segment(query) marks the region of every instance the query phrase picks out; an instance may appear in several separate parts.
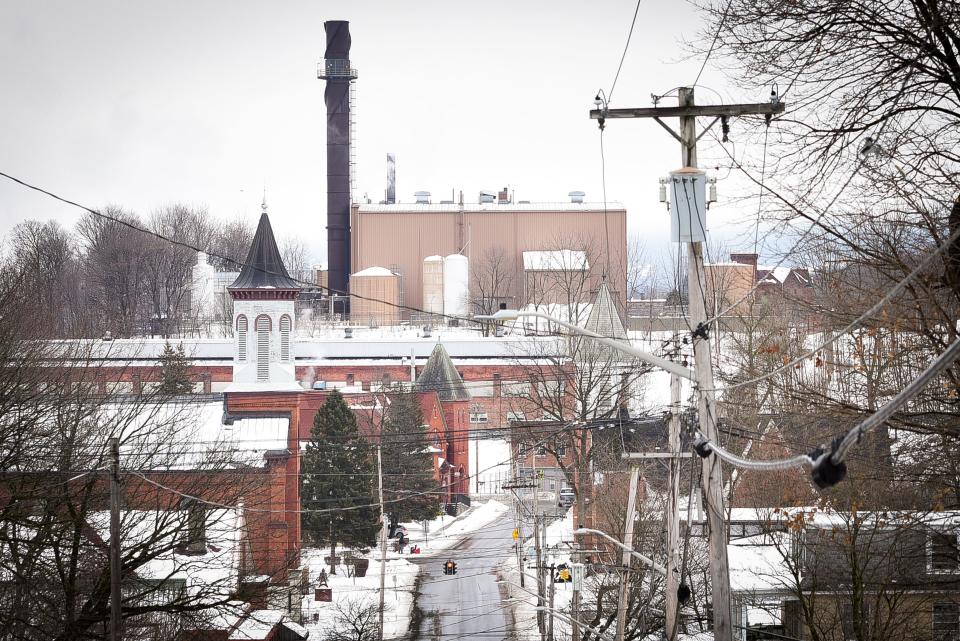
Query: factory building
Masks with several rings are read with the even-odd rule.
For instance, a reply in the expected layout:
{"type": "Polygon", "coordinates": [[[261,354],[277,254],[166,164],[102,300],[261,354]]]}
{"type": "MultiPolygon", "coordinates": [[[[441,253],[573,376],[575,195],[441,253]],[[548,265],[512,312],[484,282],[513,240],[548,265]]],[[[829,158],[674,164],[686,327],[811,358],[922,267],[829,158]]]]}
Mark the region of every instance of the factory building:
{"type": "MultiPolygon", "coordinates": [[[[622,204],[584,203],[579,191],[569,203],[518,203],[481,197],[477,204],[431,203],[427,192],[417,192],[417,203],[375,204],[353,204],[351,215],[351,274],[357,274],[376,266],[398,276],[402,305],[429,313],[459,316],[480,311],[479,299],[494,296],[493,307],[502,302],[513,308],[555,302],[589,302],[604,279],[622,310],[626,301],[626,212],[622,204]]],[[[401,319],[419,320],[417,311],[400,310],[401,319]]]]}

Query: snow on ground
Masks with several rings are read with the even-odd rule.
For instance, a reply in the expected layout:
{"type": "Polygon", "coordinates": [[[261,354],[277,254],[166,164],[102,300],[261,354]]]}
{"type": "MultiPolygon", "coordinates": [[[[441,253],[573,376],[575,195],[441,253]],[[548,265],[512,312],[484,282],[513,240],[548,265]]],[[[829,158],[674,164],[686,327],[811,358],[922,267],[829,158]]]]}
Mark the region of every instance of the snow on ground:
{"type": "MultiPolygon", "coordinates": [[[[464,537],[483,528],[509,511],[508,506],[492,500],[482,503],[478,503],[458,517],[442,516],[428,522],[429,528],[424,532],[423,523],[405,523],[410,541],[403,555],[396,550],[396,539],[389,541],[385,568],[386,578],[384,628],[384,638],[393,639],[405,635],[408,630],[413,599],[412,590],[421,567],[410,562],[409,548],[411,544],[420,545],[421,554],[427,555],[447,549],[464,537]]],[[[336,575],[328,575],[328,584],[332,591],[332,602],[317,602],[313,592],[303,598],[303,614],[306,628],[311,632],[311,639],[322,639],[326,631],[337,625],[339,612],[379,604],[380,566],[380,547],[375,547],[362,557],[369,560],[369,566],[365,577],[348,577],[346,566],[340,566],[336,575]]],[[[302,551],[303,564],[309,568],[311,585],[315,587],[321,570],[329,571],[329,566],[324,560],[330,549],[307,548],[302,551]]],[[[338,549],[338,555],[342,555],[345,550],[338,549]]]]}
{"type": "MultiPolygon", "coordinates": [[[[379,606],[380,563],[378,551],[371,550],[365,558],[369,559],[369,567],[365,577],[348,577],[346,566],[340,566],[336,575],[328,575],[328,584],[332,591],[332,602],[314,601],[314,592],[303,598],[303,614],[305,627],[311,633],[310,638],[321,639],[327,631],[338,625],[338,614],[372,605],[379,606]]],[[[409,615],[413,602],[412,589],[420,567],[404,559],[388,557],[386,564],[386,579],[384,629],[384,638],[396,638],[405,634],[409,626],[409,615]]],[[[309,568],[311,585],[317,586],[317,578],[322,570],[329,572],[329,567],[323,559],[330,551],[312,548],[303,550],[303,563],[309,568]]]]}
{"type": "Polygon", "coordinates": [[[512,479],[513,475],[511,467],[511,448],[509,442],[503,439],[473,439],[469,440],[469,460],[475,469],[472,489],[475,495],[501,494],[502,490],[502,485],[512,479]]]}

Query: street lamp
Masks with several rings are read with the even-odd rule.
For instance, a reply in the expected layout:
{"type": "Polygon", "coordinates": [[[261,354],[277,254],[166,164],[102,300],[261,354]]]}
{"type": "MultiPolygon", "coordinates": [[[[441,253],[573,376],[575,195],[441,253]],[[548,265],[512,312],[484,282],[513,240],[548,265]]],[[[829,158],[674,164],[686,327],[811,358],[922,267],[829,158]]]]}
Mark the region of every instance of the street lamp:
{"type": "Polygon", "coordinates": [[[502,308],[492,315],[482,315],[474,316],[475,319],[499,322],[504,322],[516,320],[521,317],[541,318],[565,328],[576,334],[589,337],[600,343],[633,356],[647,363],[689,380],[694,380],[694,373],[687,368],[644,351],[635,348],[631,345],[608,338],[575,324],[563,321],[543,313],[513,310],[502,308]]]}

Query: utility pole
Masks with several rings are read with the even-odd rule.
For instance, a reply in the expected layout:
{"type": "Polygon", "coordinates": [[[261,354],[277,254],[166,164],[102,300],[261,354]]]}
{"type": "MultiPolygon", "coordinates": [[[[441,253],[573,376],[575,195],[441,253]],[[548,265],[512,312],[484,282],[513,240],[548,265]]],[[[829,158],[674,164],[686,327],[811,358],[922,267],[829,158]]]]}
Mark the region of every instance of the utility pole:
{"type": "Polygon", "coordinates": [[[627,607],[629,591],[630,567],[632,559],[631,554],[628,550],[632,549],[635,515],[636,497],[638,489],[640,470],[638,466],[634,465],[631,472],[630,485],[625,524],[623,543],[626,547],[621,554],[623,570],[621,575],[619,591],[615,641],[624,641],[627,607]]]}
{"type": "Polygon", "coordinates": [[[681,381],[679,376],[671,374],[671,413],[669,421],[669,448],[672,456],[669,463],[670,475],[670,482],[667,509],[667,553],[665,599],[665,629],[667,641],[675,641],[677,637],[678,604],[679,572],[678,556],[679,530],[679,511],[680,447],[680,409],[681,381]]]}
{"type": "Polygon", "coordinates": [[[379,612],[379,640],[383,641],[384,618],[385,602],[385,580],[386,558],[388,531],[387,519],[385,512],[383,494],[382,453],[382,442],[377,444],[378,480],[378,491],[382,525],[381,532],[380,585],[379,612]]]}
{"type": "Polygon", "coordinates": [[[538,627],[541,634],[541,639],[545,639],[545,625],[543,608],[545,604],[544,601],[544,594],[543,575],[542,571],[543,565],[543,550],[541,544],[539,519],[535,511],[533,515],[534,521],[534,536],[537,560],[536,559],[537,581],[537,606],[538,604],[537,617],[538,627]]]}
{"type": "MultiPolygon", "coordinates": [[[[696,117],[714,117],[704,133],[718,121],[741,115],[763,115],[769,118],[784,111],[785,106],[774,93],[768,103],[695,106],[694,87],[679,87],[677,107],[664,107],[613,109],[604,108],[591,110],[590,115],[604,127],[606,120],[622,118],[652,118],[681,143],[681,167],[697,168],[697,146],[696,117]],[[669,117],[679,117],[680,131],[679,135],[661,119],[669,117]]],[[[731,606],[724,517],[724,508],[720,459],[712,454],[702,460],[706,502],[713,613],[714,637],[716,641],[732,641],[731,606]]],[[[716,421],[714,398],[711,353],[706,324],[706,289],[702,242],[689,242],[688,247],[688,290],[690,323],[696,330],[694,341],[695,381],[700,429],[704,437],[713,442],[719,442],[716,421]]]]}
{"type": "Polygon", "coordinates": [[[121,559],[120,528],[120,482],[119,475],[120,463],[119,438],[110,438],[109,443],[112,460],[110,482],[110,569],[111,591],[111,641],[121,641],[123,635],[121,613],[121,574],[122,570],[121,559]]]}
{"type": "Polygon", "coordinates": [[[549,613],[547,637],[547,641],[554,641],[553,631],[554,629],[554,611],[555,581],[554,577],[555,565],[551,562],[549,569],[549,574],[548,578],[549,582],[549,613]]]}

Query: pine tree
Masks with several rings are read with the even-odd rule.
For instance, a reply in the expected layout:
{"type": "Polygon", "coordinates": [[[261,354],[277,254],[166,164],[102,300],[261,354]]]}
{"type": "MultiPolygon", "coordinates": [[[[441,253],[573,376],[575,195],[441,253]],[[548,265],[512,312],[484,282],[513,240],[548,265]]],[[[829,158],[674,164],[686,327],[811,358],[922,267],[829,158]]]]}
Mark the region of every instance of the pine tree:
{"type": "MultiPolygon", "coordinates": [[[[304,535],[315,546],[330,546],[331,557],[335,557],[337,543],[350,547],[371,546],[375,541],[378,530],[378,509],[370,506],[377,502],[374,490],[376,467],[372,456],[373,448],[359,433],[355,417],[339,391],[333,390],[315,416],[310,438],[301,461],[301,502],[304,510],[338,510],[303,514],[302,527],[304,535]]],[[[335,573],[335,565],[331,563],[331,573],[335,573]]]]}
{"type": "Polygon", "coordinates": [[[434,476],[433,456],[428,449],[432,444],[428,437],[418,394],[412,391],[402,391],[392,396],[384,418],[382,430],[382,461],[384,481],[384,498],[392,532],[399,522],[432,519],[438,514],[440,506],[440,487],[434,476]]]}
{"type": "Polygon", "coordinates": [[[190,361],[187,357],[182,343],[178,344],[177,348],[173,348],[168,340],[159,358],[162,376],[159,388],[159,394],[172,396],[192,393],[193,386],[189,376],[190,361]]]}

